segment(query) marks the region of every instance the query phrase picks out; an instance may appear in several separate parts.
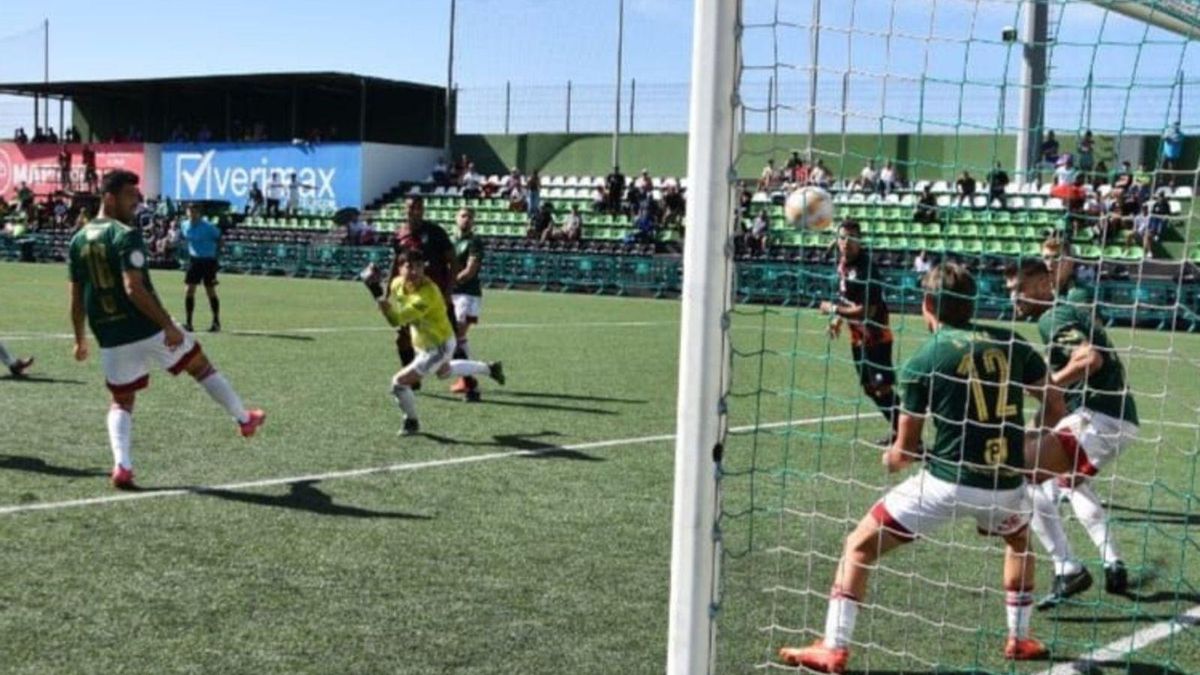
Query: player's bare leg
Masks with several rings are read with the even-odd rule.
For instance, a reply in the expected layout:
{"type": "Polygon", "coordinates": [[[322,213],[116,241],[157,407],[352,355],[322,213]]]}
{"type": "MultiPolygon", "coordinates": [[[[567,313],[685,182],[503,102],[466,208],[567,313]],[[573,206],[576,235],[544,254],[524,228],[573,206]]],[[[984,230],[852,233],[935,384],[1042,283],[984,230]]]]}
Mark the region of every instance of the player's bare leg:
{"type": "Polygon", "coordinates": [[[1091,574],[1075,557],[1064,528],[1058,506],[1058,479],[1065,478],[1073,484],[1080,449],[1076,440],[1070,432],[1027,432],[1024,451],[1026,466],[1031,472],[1032,481],[1028,488],[1034,507],[1031,527],[1050,557],[1054,568],[1054,579],[1050,593],[1037,602],[1037,609],[1044,610],[1061,604],[1069,598],[1084,592],[1090,588],[1093,582],[1091,574]]]}
{"type": "Polygon", "coordinates": [[[114,467],[110,476],[111,483],[114,488],[121,490],[135,489],[131,447],[132,417],[136,394],[132,391],[126,392],[113,392],[110,409],[107,415],[106,424],[114,461],[114,467]]]}
{"type": "Polygon", "coordinates": [[[246,409],[240,398],[223,375],[217,371],[201,350],[191,360],[185,369],[204,389],[213,400],[223,407],[238,424],[240,434],[244,437],[252,437],[265,421],[265,412],[258,408],[246,409]]]}
{"type": "Polygon", "coordinates": [[[0,343],[0,364],[7,368],[12,376],[18,378],[24,376],[24,372],[33,364],[34,360],[32,357],[22,358],[13,357],[8,351],[2,343],[0,343]]]}
{"type": "Polygon", "coordinates": [[[831,591],[823,639],[816,641],[808,647],[784,647],[779,650],[779,658],[790,666],[802,666],[818,672],[843,673],[849,659],[849,647],[859,606],[865,597],[871,568],[882,556],[910,540],[884,526],[873,513],[868,513],[846,539],[831,591]]]}
{"type": "Polygon", "coordinates": [[[1004,537],[1006,545],[1003,576],[1006,593],[1006,615],[1008,634],[1004,648],[1005,658],[1013,660],[1028,660],[1045,658],[1048,654],[1047,648],[1031,635],[1029,626],[1033,608],[1033,593],[1035,585],[1035,567],[1036,557],[1029,544],[1028,527],[1004,537]]]}

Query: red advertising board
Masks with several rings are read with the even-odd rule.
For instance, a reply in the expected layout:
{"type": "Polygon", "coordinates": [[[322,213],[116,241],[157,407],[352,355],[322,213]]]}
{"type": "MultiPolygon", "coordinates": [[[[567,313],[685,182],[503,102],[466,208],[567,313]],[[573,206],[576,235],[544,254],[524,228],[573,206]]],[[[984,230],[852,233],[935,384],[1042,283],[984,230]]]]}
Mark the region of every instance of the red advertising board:
{"type": "MultiPolygon", "coordinates": [[[[58,144],[20,144],[5,142],[0,144],[0,196],[11,201],[22,183],[27,184],[39,196],[60,190],[61,184],[58,156],[63,146],[58,144]]],[[[90,144],[96,156],[97,175],[102,176],[108,171],[116,169],[126,169],[141,175],[145,167],[144,146],[140,143],[90,144]]],[[[74,189],[83,189],[85,174],[82,152],[85,144],[66,144],[72,157],[70,181],[74,189]]]]}

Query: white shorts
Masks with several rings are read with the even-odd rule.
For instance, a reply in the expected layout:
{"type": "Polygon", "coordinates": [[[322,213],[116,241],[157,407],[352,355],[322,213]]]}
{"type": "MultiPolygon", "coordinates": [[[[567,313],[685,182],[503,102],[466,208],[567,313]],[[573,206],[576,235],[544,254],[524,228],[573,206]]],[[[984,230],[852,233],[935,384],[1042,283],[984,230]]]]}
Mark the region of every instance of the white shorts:
{"type": "Polygon", "coordinates": [[[191,334],[180,329],[184,337],[183,342],[172,350],[165,345],[165,335],[161,331],[145,339],[115,347],[100,349],[101,362],[108,388],[115,394],[135,392],[148,386],[150,369],[155,366],[176,376],[183,371],[200,351],[200,347],[191,334]]]}
{"type": "Polygon", "coordinates": [[[423,378],[432,374],[436,374],[439,369],[451,360],[457,345],[455,337],[451,337],[445,342],[431,351],[416,350],[414,359],[398,373],[397,377],[410,373],[415,373],[423,378]]]}
{"type": "Polygon", "coordinates": [[[1078,475],[1094,476],[1136,438],[1140,427],[1129,422],[1085,408],[1080,408],[1063,418],[1055,428],[1055,431],[1068,431],[1073,435],[1082,451],[1076,457],[1075,470],[1078,475]]]}
{"type": "Polygon", "coordinates": [[[480,296],[461,294],[455,294],[451,296],[456,319],[460,325],[478,323],[481,311],[482,299],[480,296]]]}
{"type": "Polygon", "coordinates": [[[1030,522],[1031,506],[1025,486],[1004,490],[995,490],[961,485],[938,478],[923,469],[891,489],[871,510],[871,515],[889,530],[903,538],[909,539],[930,534],[947,522],[965,518],[973,518],[979,534],[1003,536],[1019,532],[1030,522]]]}

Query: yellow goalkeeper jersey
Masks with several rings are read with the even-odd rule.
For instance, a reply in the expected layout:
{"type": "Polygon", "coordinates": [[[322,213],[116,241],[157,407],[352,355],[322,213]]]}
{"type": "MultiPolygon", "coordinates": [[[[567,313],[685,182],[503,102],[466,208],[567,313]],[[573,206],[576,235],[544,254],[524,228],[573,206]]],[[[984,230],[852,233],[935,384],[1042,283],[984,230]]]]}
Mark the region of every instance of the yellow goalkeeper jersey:
{"type": "Polygon", "coordinates": [[[390,288],[391,292],[390,305],[386,313],[389,322],[396,327],[407,325],[411,326],[413,347],[422,351],[431,351],[443,344],[453,336],[453,330],[449,320],[446,305],[438,286],[426,277],[414,291],[405,291],[403,279],[396,277],[391,283],[390,288]]]}

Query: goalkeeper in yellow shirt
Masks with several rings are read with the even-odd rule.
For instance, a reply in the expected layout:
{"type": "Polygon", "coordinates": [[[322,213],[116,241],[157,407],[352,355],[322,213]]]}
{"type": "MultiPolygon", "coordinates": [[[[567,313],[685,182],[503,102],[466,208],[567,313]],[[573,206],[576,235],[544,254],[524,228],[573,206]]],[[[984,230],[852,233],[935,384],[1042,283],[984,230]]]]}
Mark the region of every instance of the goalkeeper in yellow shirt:
{"type": "Polygon", "coordinates": [[[431,373],[442,379],[482,375],[486,374],[503,386],[505,379],[501,363],[451,359],[456,347],[455,333],[450,323],[444,298],[437,285],[425,275],[425,260],[419,250],[405,250],[398,255],[396,276],[390,281],[390,293],[385,294],[372,267],[364,272],[363,280],[374,296],[381,312],[392,326],[402,329],[407,325],[416,353],[415,358],[392,378],[392,393],[405,418],[401,435],[412,435],[420,431],[412,386],[431,373]]]}

